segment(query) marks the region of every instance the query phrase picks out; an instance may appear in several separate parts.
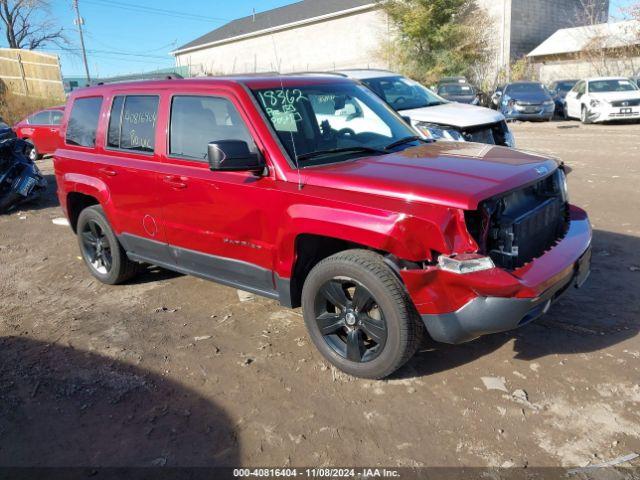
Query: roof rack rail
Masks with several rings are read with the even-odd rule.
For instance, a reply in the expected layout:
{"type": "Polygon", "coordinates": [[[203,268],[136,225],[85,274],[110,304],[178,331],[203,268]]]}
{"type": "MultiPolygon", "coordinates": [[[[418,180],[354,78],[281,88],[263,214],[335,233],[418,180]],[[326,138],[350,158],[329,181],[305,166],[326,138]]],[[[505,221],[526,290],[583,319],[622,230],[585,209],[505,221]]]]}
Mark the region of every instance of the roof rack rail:
{"type": "Polygon", "coordinates": [[[194,77],[193,78],[201,79],[212,78],[222,78],[255,76],[282,75],[278,72],[274,71],[268,71],[266,72],[253,72],[237,73],[217,75],[194,77]]]}
{"type": "Polygon", "coordinates": [[[298,75],[333,75],[343,77],[347,77],[347,75],[340,72],[334,71],[303,71],[299,72],[292,72],[284,74],[285,75],[291,76],[298,75]]]}

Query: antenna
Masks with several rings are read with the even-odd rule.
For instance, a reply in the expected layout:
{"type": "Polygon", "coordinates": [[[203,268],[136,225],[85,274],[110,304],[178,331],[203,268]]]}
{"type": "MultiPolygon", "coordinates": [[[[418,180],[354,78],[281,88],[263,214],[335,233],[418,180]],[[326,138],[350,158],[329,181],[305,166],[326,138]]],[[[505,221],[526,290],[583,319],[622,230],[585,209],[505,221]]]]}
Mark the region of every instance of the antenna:
{"type": "MultiPolygon", "coordinates": [[[[277,65],[281,89],[284,95],[284,84],[282,78],[282,73],[280,70],[281,65],[274,36],[273,27],[271,20],[271,17],[267,14],[268,19],[271,32],[270,36],[272,41],[276,63],[277,65]]],[[[301,175],[297,152],[295,142],[292,129],[289,132],[291,139],[292,149],[293,147],[294,163],[296,168],[298,180],[298,190],[302,190],[303,186],[302,184],[301,175]]]]}

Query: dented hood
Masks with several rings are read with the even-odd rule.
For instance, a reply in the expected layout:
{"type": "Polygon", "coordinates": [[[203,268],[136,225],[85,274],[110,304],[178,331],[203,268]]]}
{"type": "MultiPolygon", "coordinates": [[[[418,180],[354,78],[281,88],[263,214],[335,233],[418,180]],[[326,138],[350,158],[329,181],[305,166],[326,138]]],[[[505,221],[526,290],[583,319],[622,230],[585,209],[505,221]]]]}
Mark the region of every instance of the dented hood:
{"type": "Polygon", "coordinates": [[[470,210],[476,209],[483,200],[533,182],[546,176],[559,166],[555,160],[534,154],[502,147],[471,143],[442,142],[410,148],[401,152],[380,156],[367,157],[345,162],[306,169],[305,183],[321,187],[336,188],[394,198],[411,202],[423,202],[470,210]]]}
{"type": "Polygon", "coordinates": [[[406,116],[417,122],[433,123],[461,128],[468,128],[483,125],[493,124],[504,120],[504,116],[500,112],[486,108],[462,103],[450,102],[441,105],[398,111],[401,115],[406,116]]]}

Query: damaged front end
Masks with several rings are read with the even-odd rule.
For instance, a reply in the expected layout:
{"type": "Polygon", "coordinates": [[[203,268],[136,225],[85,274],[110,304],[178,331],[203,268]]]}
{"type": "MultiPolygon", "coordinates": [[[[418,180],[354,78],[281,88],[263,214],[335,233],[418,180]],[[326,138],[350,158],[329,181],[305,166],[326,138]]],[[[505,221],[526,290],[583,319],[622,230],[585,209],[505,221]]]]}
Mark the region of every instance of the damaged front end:
{"type": "Polygon", "coordinates": [[[0,214],[8,212],[23,202],[35,199],[40,193],[46,189],[47,183],[38,168],[28,155],[31,145],[21,139],[7,139],[0,142],[0,214]]]}
{"type": "Polygon", "coordinates": [[[470,341],[483,335],[515,329],[535,320],[548,311],[554,301],[572,285],[581,286],[588,277],[590,269],[591,227],[586,213],[568,202],[564,166],[553,171],[536,182],[481,202],[477,210],[464,212],[467,230],[479,247],[475,253],[440,255],[437,265],[431,265],[424,269],[400,272],[427,329],[434,340],[454,344],[470,341]]]}
{"type": "Polygon", "coordinates": [[[565,171],[561,166],[551,174],[533,184],[482,202],[477,210],[465,212],[465,220],[469,231],[480,247],[479,253],[489,256],[496,266],[509,270],[514,270],[541,256],[563,238],[567,231],[569,223],[569,207],[565,171]]]}

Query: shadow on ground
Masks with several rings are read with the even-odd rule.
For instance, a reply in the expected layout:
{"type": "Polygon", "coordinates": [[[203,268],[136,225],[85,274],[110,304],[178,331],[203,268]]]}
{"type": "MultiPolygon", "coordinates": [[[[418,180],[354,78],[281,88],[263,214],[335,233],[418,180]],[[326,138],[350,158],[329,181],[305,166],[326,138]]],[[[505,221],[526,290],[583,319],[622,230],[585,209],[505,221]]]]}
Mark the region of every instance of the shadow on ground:
{"type": "Polygon", "coordinates": [[[394,374],[394,378],[408,378],[428,375],[452,369],[487,355],[514,339],[514,357],[518,359],[531,360],[554,354],[570,354],[596,352],[636,336],[640,329],[640,238],[603,231],[594,231],[592,274],[581,290],[571,289],[557,301],[546,316],[518,330],[484,337],[464,345],[452,346],[428,341],[407,365],[394,374]]]}
{"type": "Polygon", "coordinates": [[[0,466],[238,466],[240,448],[231,421],[221,408],[185,387],[150,372],[92,353],[18,337],[0,338],[0,466]]]}

